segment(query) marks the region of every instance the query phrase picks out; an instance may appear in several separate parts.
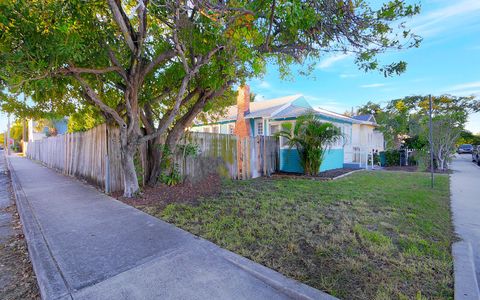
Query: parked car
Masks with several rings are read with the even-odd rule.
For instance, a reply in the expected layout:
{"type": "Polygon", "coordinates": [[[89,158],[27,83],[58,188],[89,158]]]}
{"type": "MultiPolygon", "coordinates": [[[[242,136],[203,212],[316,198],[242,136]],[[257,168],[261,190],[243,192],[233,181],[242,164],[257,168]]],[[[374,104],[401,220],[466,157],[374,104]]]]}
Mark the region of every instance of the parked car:
{"type": "Polygon", "coordinates": [[[458,154],[472,154],[473,150],[473,146],[470,144],[464,144],[460,145],[457,151],[458,154]]]}
{"type": "Polygon", "coordinates": [[[472,161],[476,163],[480,166],[480,145],[475,145],[474,147],[473,145],[472,157],[472,161]]]}

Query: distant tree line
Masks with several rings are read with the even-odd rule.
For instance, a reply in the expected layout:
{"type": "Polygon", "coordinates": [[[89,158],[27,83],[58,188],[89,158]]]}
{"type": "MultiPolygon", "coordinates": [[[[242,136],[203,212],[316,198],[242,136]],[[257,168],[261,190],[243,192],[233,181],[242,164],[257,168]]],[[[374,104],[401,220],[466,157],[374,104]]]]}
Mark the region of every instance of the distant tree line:
{"type": "MultiPolygon", "coordinates": [[[[387,149],[395,149],[404,148],[415,149],[425,153],[429,150],[429,96],[410,96],[404,98],[392,100],[385,105],[370,102],[358,108],[357,114],[374,114],[380,130],[384,135],[387,149]]],[[[450,95],[442,95],[440,96],[432,96],[432,141],[435,160],[438,168],[444,171],[448,166],[448,162],[458,143],[463,140],[475,141],[475,136],[464,129],[469,114],[480,111],[480,101],[472,96],[459,97],[450,95]]]]}

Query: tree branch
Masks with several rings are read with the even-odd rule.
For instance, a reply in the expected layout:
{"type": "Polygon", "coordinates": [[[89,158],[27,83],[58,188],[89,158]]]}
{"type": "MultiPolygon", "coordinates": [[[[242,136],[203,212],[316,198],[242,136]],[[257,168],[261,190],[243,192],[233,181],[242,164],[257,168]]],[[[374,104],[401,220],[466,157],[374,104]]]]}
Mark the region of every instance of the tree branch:
{"type": "Polygon", "coordinates": [[[101,69],[89,68],[75,67],[71,66],[69,67],[63,68],[54,73],[68,75],[72,73],[79,74],[85,73],[92,74],[103,74],[111,72],[113,72],[121,70],[121,68],[114,66],[103,68],[101,69]]]}
{"type": "Polygon", "coordinates": [[[175,51],[170,49],[158,55],[147,65],[143,71],[142,76],[145,77],[159,65],[164,62],[174,57],[175,55],[175,51]]]}
{"type": "Polygon", "coordinates": [[[104,103],[87,82],[77,73],[73,73],[73,75],[81,85],[84,90],[84,91],[88,96],[101,110],[110,115],[115,119],[119,126],[126,128],[126,124],[125,122],[115,110],[104,103]]]}
{"type": "Polygon", "coordinates": [[[115,21],[119,27],[124,36],[126,42],[131,51],[135,53],[137,49],[134,42],[135,34],[129,20],[124,11],[121,5],[121,0],[108,0],[109,5],[115,21]]]}
{"type": "Polygon", "coordinates": [[[119,68],[119,70],[117,70],[118,74],[126,81],[128,81],[127,74],[124,68],[120,62],[118,60],[115,54],[111,48],[107,46],[105,47],[109,48],[107,50],[109,58],[113,65],[119,68]]]}

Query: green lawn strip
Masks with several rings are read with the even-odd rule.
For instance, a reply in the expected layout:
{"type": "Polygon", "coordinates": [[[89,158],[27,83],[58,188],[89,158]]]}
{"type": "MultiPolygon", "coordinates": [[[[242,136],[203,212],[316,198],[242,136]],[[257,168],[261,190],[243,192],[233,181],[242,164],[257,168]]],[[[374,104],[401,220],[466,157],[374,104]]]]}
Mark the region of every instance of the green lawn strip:
{"type": "Polygon", "coordinates": [[[419,173],[361,172],[336,181],[293,180],[285,179],[261,179],[225,182],[222,193],[218,197],[202,199],[198,204],[170,204],[162,212],[152,207],[143,207],[146,211],[230,250],[314,287],[344,299],[453,299],[453,267],[450,249],[453,237],[449,205],[448,176],[437,176],[435,190],[430,189],[429,175],[419,173]]]}

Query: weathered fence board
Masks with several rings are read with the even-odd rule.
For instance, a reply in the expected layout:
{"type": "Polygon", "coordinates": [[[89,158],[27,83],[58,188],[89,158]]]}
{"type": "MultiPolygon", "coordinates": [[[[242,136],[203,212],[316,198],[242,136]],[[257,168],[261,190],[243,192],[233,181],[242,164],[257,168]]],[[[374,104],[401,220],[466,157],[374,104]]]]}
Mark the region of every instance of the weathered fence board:
{"type": "MultiPolygon", "coordinates": [[[[123,177],[120,146],[120,134],[118,128],[110,127],[104,124],[85,132],[81,132],[51,137],[28,143],[26,153],[28,158],[40,161],[47,166],[61,171],[65,174],[82,178],[104,189],[108,192],[121,191],[123,187],[123,177]]],[[[219,173],[233,179],[247,179],[265,175],[269,175],[277,170],[279,148],[277,139],[264,136],[239,138],[233,135],[193,132],[187,132],[179,143],[184,145],[188,143],[197,146],[199,152],[194,157],[186,154],[185,147],[180,147],[173,157],[178,173],[188,180],[196,180],[212,173],[219,173]]],[[[144,184],[145,176],[141,172],[146,169],[147,160],[146,145],[140,145],[139,150],[140,177],[144,184]]]]}

